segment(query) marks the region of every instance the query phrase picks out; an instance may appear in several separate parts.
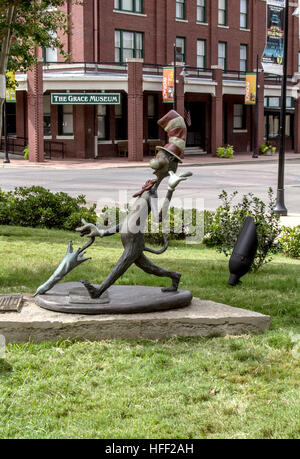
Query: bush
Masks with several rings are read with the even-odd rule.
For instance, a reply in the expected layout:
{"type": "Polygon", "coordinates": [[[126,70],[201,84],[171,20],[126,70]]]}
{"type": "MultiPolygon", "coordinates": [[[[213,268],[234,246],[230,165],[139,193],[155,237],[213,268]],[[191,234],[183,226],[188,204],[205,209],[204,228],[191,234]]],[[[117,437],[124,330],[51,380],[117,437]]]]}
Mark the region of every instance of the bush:
{"type": "Polygon", "coordinates": [[[288,227],[283,227],[281,228],[282,232],[281,236],[279,240],[280,243],[284,254],[293,258],[300,258],[300,226],[297,226],[292,228],[288,227]]]}
{"type": "Polygon", "coordinates": [[[225,146],[217,148],[217,156],[221,158],[232,158],[234,154],[234,150],[233,146],[229,145],[225,146]]]}
{"type": "Polygon", "coordinates": [[[261,200],[251,193],[244,195],[239,203],[233,205],[232,202],[238,193],[236,191],[229,195],[224,189],[218,198],[222,201],[222,205],[217,208],[216,212],[205,212],[205,229],[204,244],[210,247],[216,247],[218,251],[223,252],[227,257],[231,254],[245,219],[248,216],[252,216],[256,224],[258,236],[258,247],[255,259],[254,258],[253,269],[257,270],[265,263],[272,259],[267,254],[278,249],[278,238],[280,234],[279,220],[279,216],[273,213],[273,209],[275,202],[271,187],[268,194],[269,200],[268,206],[261,200]]]}
{"type": "Polygon", "coordinates": [[[260,150],[261,154],[266,155],[267,155],[269,151],[273,154],[276,152],[276,146],[272,144],[269,142],[266,143],[261,145],[260,150]]]}
{"type": "Polygon", "coordinates": [[[74,198],[65,193],[53,193],[42,187],[36,185],[31,187],[23,187],[15,188],[14,192],[4,192],[0,190],[0,224],[25,226],[55,228],[68,230],[72,230],[81,225],[81,219],[84,218],[91,223],[96,223],[95,203],[91,208],[85,207],[86,201],[83,195],[74,198]]]}

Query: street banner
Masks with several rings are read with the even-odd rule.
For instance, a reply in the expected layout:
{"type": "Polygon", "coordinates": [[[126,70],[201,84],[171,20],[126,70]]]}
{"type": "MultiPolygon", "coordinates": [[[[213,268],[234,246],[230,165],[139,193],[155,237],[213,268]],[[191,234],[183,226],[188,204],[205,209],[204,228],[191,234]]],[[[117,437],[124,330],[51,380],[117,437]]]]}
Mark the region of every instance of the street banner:
{"type": "Polygon", "coordinates": [[[262,65],[265,73],[266,72],[279,75],[283,75],[283,70],[284,40],[284,21],[286,0],[267,0],[267,30],[266,45],[262,59],[262,65]]]}
{"type": "Polygon", "coordinates": [[[162,94],[163,102],[166,103],[173,103],[174,101],[174,67],[164,67],[163,69],[162,90],[162,94]]]}
{"type": "Polygon", "coordinates": [[[7,88],[6,91],[6,102],[10,103],[14,103],[16,102],[16,98],[15,81],[15,76],[14,72],[9,71],[8,73],[7,71],[7,75],[12,82],[13,82],[13,86],[11,88],[7,88]]]}
{"type": "Polygon", "coordinates": [[[247,105],[255,105],[256,103],[256,73],[247,73],[246,76],[245,96],[245,102],[243,102],[247,105]]]}

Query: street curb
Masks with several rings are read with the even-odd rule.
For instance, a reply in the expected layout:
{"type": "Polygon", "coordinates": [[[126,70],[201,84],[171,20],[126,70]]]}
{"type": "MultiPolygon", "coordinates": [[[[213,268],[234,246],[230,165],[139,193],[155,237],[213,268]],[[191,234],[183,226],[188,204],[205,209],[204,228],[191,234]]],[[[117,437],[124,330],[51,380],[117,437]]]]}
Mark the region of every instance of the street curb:
{"type": "MultiPolygon", "coordinates": [[[[182,163],[179,167],[199,167],[231,165],[254,164],[253,160],[258,159],[260,163],[267,163],[274,164],[278,163],[278,158],[276,159],[253,158],[248,160],[238,160],[234,161],[226,162],[225,163],[226,159],[214,162],[196,163],[182,163]]],[[[39,168],[44,169],[63,170],[80,169],[79,167],[65,166],[54,166],[50,164],[20,164],[22,165],[14,164],[8,164],[0,163],[0,168],[39,168]]],[[[150,166],[147,162],[146,164],[134,165],[127,165],[117,166],[109,165],[102,167],[96,167],[96,169],[94,165],[82,168],[85,170],[92,170],[97,169],[101,170],[108,169],[119,169],[146,168],[150,166]]],[[[298,158],[285,158],[285,161],[294,161],[296,162],[300,160],[300,154],[298,158]]]]}

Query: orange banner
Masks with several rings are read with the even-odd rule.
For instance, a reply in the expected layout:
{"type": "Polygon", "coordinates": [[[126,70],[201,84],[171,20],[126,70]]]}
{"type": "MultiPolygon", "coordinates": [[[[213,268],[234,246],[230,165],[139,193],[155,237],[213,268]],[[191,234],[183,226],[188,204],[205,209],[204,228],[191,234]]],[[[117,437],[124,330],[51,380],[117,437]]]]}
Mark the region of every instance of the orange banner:
{"type": "Polygon", "coordinates": [[[173,103],[174,101],[174,68],[172,67],[164,67],[163,69],[162,90],[162,94],[163,102],[166,103],[173,103]]]}
{"type": "Polygon", "coordinates": [[[254,73],[247,73],[246,75],[246,79],[245,98],[245,104],[250,105],[255,105],[256,103],[256,74],[254,73]]]}

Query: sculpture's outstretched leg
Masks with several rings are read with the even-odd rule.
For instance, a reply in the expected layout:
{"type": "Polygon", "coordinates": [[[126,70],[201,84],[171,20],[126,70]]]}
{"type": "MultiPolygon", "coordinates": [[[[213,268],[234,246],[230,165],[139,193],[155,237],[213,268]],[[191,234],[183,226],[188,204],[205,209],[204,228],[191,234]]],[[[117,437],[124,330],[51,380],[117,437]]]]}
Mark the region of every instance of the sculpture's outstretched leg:
{"type": "Polygon", "coordinates": [[[182,274],[162,268],[156,265],[151,261],[143,254],[137,259],[133,262],[144,271],[149,274],[152,274],[161,277],[170,277],[172,280],[172,286],[164,288],[161,290],[165,292],[176,291],[182,274]]]}
{"type": "Polygon", "coordinates": [[[98,288],[92,285],[86,280],[81,281],[85,287],[88,291],[91,298],[98,298],[127,270],[134,261],[129,251],[125,250],[120,258],[109,274],[106,278],[101,284],[98,288]]]}

